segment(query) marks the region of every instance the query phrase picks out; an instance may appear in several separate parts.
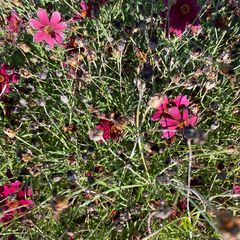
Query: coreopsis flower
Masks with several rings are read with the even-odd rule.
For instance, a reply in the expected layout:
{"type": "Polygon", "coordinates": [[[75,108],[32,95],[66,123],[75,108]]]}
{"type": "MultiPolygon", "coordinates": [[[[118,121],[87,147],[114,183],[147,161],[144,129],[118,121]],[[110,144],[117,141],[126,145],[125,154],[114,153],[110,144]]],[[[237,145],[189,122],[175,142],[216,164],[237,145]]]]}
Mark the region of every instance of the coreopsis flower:
{"type": "Polygon", "coordinates": [[[80,14],[74,14],[73,16],[73,20],[76,21],[80,21],[86,18],[93,18],[92,10],[92,6],[91,3],[83,0],[82,0],[80,2],[80,14]]]}
{"type": "Polygon", "coordinates": [[[17,217],[21,217],[27,210],[33,207],[33,202],[30,198],[33,194],[32,189],[28,186],[21,186],[21,182],[17,180],[13,182],[0,187],[0,209],[1,207],[0,223],[5,224],[9,223],[15,216],[17,217]]]}
{"type": "Polygon", "coordinates": [[[159,120],[164,112],[167,108],[169,101],[167,96],[163,96],[161,100],[161,103],[156,107],[155,105],[156,110],[154,114],[151,116],[151,120],[154,121],[155,121],[159,120]]]}
{"type": "Polygon", "coordinates": [[[56,45],[61,45],[63,44],[64,34],[61,32],[67,28],[67,24],[65,22],[61,22],[61,14],[57,11],[53,12],[50,18],[49,20],[49,18],[46,10],[44,9],[39,9],[37,12],[38,19],[30,19],[29,23],[31,27],[39,31],[34,35],[34,41],[36,42],[40,42],[44,41],[52,48],[56,45]]]}
{"type": "Polygon", "coordinates": [[[97,125],[96,124],[96,129],[98,129],[102,131],[103,131],[103,136],[102,136],[104,140],[108,140],[109,138],[116,139],[118,137],[116,133],[112,131],[111,130],[114,125],[114,123],[113,122],[109,120],[101,119],[97,125]]]}
{"type": "Polygon", "coordinates": [[[191,114],[190,110],[186,108],[182,110],[177,107],[172,107],[167,110],[167,114],[166,112],[163,117],[160,121],[160,124],[163,128],[163,137],[167,139],[169,139],[173,137],[176,133],[176,130],[181,129],[182,129],[187,126],[194,126],[198,123],[197,122],[198,119],[196,115],[191,114]]]}
{"type": "Polygon", "coordinates": [[[81,0],[80,3],[80,10],[78,14],[74,14],[72,18],[75,21],[81,21],[85,19],[86,18],[94,18],[98,16],[100,6],[106,3],[108,1],[106,0],[81,0]]]}
{"type": "Polygon", "coordinates": [[[165,6],[168,8],[167,13],[164,13],[164,17],[166,18],[165,26],[168,34],[174,34],[179,37],[180,37],[185,30],[189,25],[195,29],[196,29],[196,26],[200,26],[198,18],[198,15],[201,9],[200,5],[199,5],[197,0],[174,0],[176,1],[165,0],[165,6]]]}
{"type": "Polygon", "coordinates": [[[174,99],[173,100],[169,100],[167,96],[163,96],[159,105],[159,106],[156,107],[156,109],[155,113],[151,116],[151,120],[154,121],[156,121],[160,119],[163,115],[165,110],[167,110],[168,107],[173,106],[180,107],[185,106],[183,107],[188,107],[189,103],[189,99],[188,101],[187,96],[178,96],[174,99]]]}
{"type": "Polygon", "coordinates": [[[0,68],[0,97],[5,94],[7,94],[11,92],[11,83],[15,84],[16,83],[17,83],[19,79],[18,74],[15,73],[11,71],[10,66],[9,66],[6,64],[2,64],[0,68]]]}
{"type": "Polygon", "coordinates": [[[12,33],[18,33],[20,28],[21,19],[16,12],[17,11],[12,10],[14,11],[11,11],[10,15],[6,18],[7,23],[8,23],[6,27],[7,30],[12,33]]]}

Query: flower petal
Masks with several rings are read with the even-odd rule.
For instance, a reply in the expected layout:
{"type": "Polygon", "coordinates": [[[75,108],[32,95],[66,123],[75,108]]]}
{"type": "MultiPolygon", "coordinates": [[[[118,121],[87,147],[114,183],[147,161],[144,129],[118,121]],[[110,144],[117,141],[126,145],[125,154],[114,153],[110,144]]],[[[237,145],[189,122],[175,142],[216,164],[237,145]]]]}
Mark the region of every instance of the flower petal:
{"type": "Polygon", "coordinates": [[[41,9],[41,8],[37,11],[37,15],[39,19],[39,20],[42,24],[46,26],[47,25],[49,24],[49,18],[46,10],[45,9],[41,9]]]}
{"type": "Polygon", "coordinates": [[[54,26],[54,29],[60,31],[58,30],[63,30],[67,28],[67,24],[65,22],[61,22],[57,24],[54,26]]]}
{"type": "Polygon", "coordinates": [[[56,11],[52,13],[50,20],[50,25],[55,28],[55,25],[59,23],[61,20],[61,14],[57,11],[56,11]]]}
{"type": "Polygon", "coordinates": [[[43,24],[39,21],[35,19],[30,19],[29,23],[31,27],[38,30],[44,27],[44,24],[43,24]]]}
{"type": "Polygon", "coordinates": [[[188,109],[184,109],[182,114],[182,118],[184,121],[188,119],[189,118],[189,114],[188,109]]]}
{"type": "Polygon", "coordinates": [[[186,125],[188,126],[189,125],[193,126],[197,124],[198,118],[198,117],[194,115],[193,117],[192,117],[188,120],[187,121],[186,125]]]}
{"type": "Polygon", "coordinates": [[[165,117],[160,120],[160,125],[163,127],[167,127],[176,126],[177,128],[178,124],[178,121],[175,120],[171,118],[167,118],[165,117]]]}
{"type": "Polygon", "coordinates": [[[34,36],[33,40],[36,42],[40,42],[44,40],[46,40],[47,33],[43,31],[38,31],[40,32],[37,32],[34,36]]]}
{"type": "Polygon", "coordinates": [[[184,105],[182,106],[188,107],[188,106],[190,103],[188,99],[187,100],[187,96],[178,96],[173,100],[173,104],[174,102],[177,107],[184,105]]]}
{"type": "Polygon", "coordinates": [[[170,126],[172,127],[168,127],[168,128],[163,130],[163,138],[168,139],[172,138],[176,133],[176,130],[177,126],[170,126]]]}
{"type": "Polygon", "coordinates": [[[162,110],[159,110],[155,111],[155,113],[151,116],[151,120],[154,121],[155,121],[159,120],[163,112],[162,110]]]}
{"type": "Polygon", "coordinates": [[[50,48],[54,48],[54,46],[56,42],[54,38],[47,34],[46,33],[45,41],[47,42],[50,47],[50,48]]]}
{"type": "Polygon", "coordinates": [[[168,109],[168,113],[170,114],[173,119],[178,120],[178,121],[182,119],[181,114],[178,107],[172,107],[168,109]]]}

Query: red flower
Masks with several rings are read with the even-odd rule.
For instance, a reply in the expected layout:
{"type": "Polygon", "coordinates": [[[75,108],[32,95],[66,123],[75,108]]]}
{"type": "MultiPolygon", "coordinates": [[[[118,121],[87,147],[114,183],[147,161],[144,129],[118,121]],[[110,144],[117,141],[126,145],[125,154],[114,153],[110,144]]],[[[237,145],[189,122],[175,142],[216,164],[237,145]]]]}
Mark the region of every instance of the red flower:
{"type": "Polygon", "coordinates": [[[197,124],[197,121],[198,119],[196,115],[191,115],[188,109],[186,108],[181,111],[180,110],[178,107],[172,107],[167,110],[168,113],[160,120],[160,123],[163,128],[164,128],[163,133],[163,137],[167,139],[171,138],[172,137],[176,134],[176,130],[180,128],[183,128],[187,126],[193,126],[197,124]]]}
{"type": "MultiPolygon", "coordinates": [[[[108,140],[109,138],[116,139],[117,137],[117,135],[113,132],[111,130],[114,125],[115,124],[111,121],[103,119],[100,120],[98,125],[96,125],[96,128],[102,131],[103,131],[103,136],[104,140],[108,140]]],[[[101,140],[98,142],[102,142],[101,140]]]]}
{"type": "MultiPolygon", "coordinates": [[[[122,130],[116,125],[118,124],[114,124],[114,122],[109,120],[103,119],[102,118],[99,122],[99,124],[97,124],[95,128],[102,131],[103,133],[102,137],[103,137],[104,141],[105,140],[111,139],[110,138],[114,140],[118,139],[121,134],[122,134],[122,130]]],[[[102,142],[102,140],[99,140],[99,142],[102,142]]]]}
{"type": "Polygon", "coordinates": [[[0,97],[5,94],[7,94],[11,91],[10,84],[13,83],[17,83],[18,81],[18,75],[15,73],[8,73],[9,70],[10,72],[10,67],[8,65],[4,64],[2,64],[0,70],[0,97]]]}
{"type": "Polygon", "coordinates": [[[176,1],[165,0],[165,6],[168,7],[168,11],[167,15],[165,12],[164,17],[168,18],[167,19],[166,24],[165,22],[167,28],[167,32],[171,34],[171,33],[176,34],[179,38],[185,30],[188,25],[199,26],[198,15],[201,9],[199,5],[197,0],[174,0],[176,1]],[[173,2],[172,4],[170,3],[173,2]]]}
{"type": "Polygon", "coordinates": [[[4,186],[0,186],[0,205],[2,213],[1,212],[0,219],[0,223],[6,224],[7,223],[12,220],[15,216],[21,217],[26,211],[28,209],[33,207],[33,201],[27,198],[32,196],[33,194],[32,190],[29,186],[21,187],[21,182],[17,180],[16,181],[9,184],[5,184],[4,186]]]}
{"type": "Polygon", "coordinates": [[[11,11],[10,15],[6,18],[6,20],[8,24],[6,28],[9,32],[14,33],[18,33],[19,31],[21,20],[21,18],[17,15],[16,11],[12,10],[14,11],[11,11]]]}

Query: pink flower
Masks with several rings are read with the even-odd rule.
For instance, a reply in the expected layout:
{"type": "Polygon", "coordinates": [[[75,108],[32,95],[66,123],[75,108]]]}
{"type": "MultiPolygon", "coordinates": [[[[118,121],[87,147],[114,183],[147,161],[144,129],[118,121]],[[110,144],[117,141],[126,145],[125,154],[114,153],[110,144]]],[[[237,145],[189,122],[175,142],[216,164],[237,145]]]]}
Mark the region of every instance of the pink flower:
{"type": "Polygon", "coordinates": [[[32,189],[31,188],[27,186],[21,187],[21,182],[17,180],[16,181],[9,184],[5,184],[4,186],[0,186],[0,205],[2,212],[0,218],[0,223],[6,224],[10,221],[16,216],[21,217],[26,211],[28,209],[33,207],[33,202],[31,199],[27,199],[33,195],[32,189]]]}
{"type": "Polygon", "coordinates": [[[12,33],[18,33],[19,31],[21,20],[21,18],[17,15],[16,11],[12,10],[14,11],[11,11],[10,15],[6,18],[6,20],[8,24],[6,27],[7,30],[12,33]]]}
{"type": "Polygon", "coordinates": [[[156,121],[160,119],[162,115],[167,108],[167,106],[169,102],[168,98],[167,96],[163,96],[163,103],[159,105],[159,106],[155,112],[151,117],[152,122],[153,121],[156,121]]]}
{"type": "Polygon", "coordinates": [[[180,96],[182,95],[178,96],[173,100],[171,101],[168,100],[167,96],[164,96],[163,99],[163,103],[159,105],[159,106],[155,112],[151,117],[152,122],[153,121],[156,121],[160,119],[163,116],[164,112],[169,106],[173,105],[177,107],[182,107],[182,106],[186,107],[190,104],[188,98],[187,100],[187,96],[180,96]]]}
{"type": "Polygon", "coordinates": [[[62,45],[63,43],[64,35],[61,31],[67,28],[67,24],[65,22],[61,22],[61,16],[59,12],[57,11],[53,12],[51,16],[50,21],[47,12],[45,9],[39,9],[37,12],[38,20],[34,19],[31,19],[29,23],[30,23],[30,26],[38,31],[34,36],[34,41],[36,42],[40,42],[44,41],[52,48],[56,45],[62,45]]]}
{"type": "Polygon", "coordinates": [[[93,18],[94,17],[92,13],[92,7],[91,3],[87,2],[83,0],[81,0],[80,3],[80,14],[74,14],[73,16],[73,20],[78,21],[78,20],[82,20],[88,17],[91,18],[93,18]]]}
{"type": "Polygon", "coordinates": [[[17,83],[19,78],[17,74],[15,73],[8,73],[11,71],[10,67],[6,64],[2,64],[0,68],[0,97],[5,94],[8,94],[11,90],[10,84],[13,83],[17,83]]]}
{"type": "Polygon", "coordinates": [[[186,108],[181,111],[180,110],[178,107],[172,107],[167,110],[167,114],[160,120],[160,123],[164,130],[163,131],[163,137],[167,139],[171,138],[172,137],[176,134],[176,130],[180,128],[180,129],[185,127],[188,126],[193,126],[197,124],[197,121],[198,119],[196,115],[190,114],[189,110],[186,108]]]}
{"type": "Polygon", "coordinates": [[[167,28],[167,33],[174,34],[179,37],[180,37],[185,30],[188,25],[190,24],[194,26],[199,26],[198,15],[201,9],[200,5],[199,5],[197,0],[174,0],[176,1],[165,0],[165,6],[168,7],[168,12],[164,14],[164,17],[168,19],[165,23],[167,28]],[[172,4],[170,3],[173,2],[172,4]]]}
{"type": "Polygon", "coordinates": [[[84,20],[86,18],[92,18],[96,17],[96,13],[98,13],[99,9],[99,7],[107,2],[107,0],[100,0],[96,1],[92,0],[84,1],[86,0],[81,0],[80,3],[80,14],[74,14],[72,18],[75,21],[84,20]]]}
{"type": "Polygon", "coordinates": [[[234,186],[233,189],[233,193],[236,194],[240,194],[240,185],[236,185],[238,186],[234,186]]]}

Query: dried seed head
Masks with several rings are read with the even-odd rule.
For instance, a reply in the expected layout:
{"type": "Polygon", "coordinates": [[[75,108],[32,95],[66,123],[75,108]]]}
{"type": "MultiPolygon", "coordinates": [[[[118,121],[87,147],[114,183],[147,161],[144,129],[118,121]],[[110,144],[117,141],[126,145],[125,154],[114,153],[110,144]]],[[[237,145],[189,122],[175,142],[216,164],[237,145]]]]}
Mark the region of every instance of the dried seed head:
{"type": "Polygon", "coordinates": [[[53,197],[50,202],[50,205],[53,210],[54,211],[59,212],[67,208],[69,204],[69,201],[67,197],[62,195],[57,195],[53,197]]]}
{"type": "Polygon", "coordinates": [[[156,212],[155,217],[163,220],[168,218],[172,213],[173,211],[171,207],[168,206],[166,207],[161,210],[156,212]]]}
{"type": "Polygon", "coordinates": [[[207,81],[205,84],[206,91],[207,90],[209,90],[215,88],[216,84],[216,83],[211,81],[207,81]]]}
{"type": "Polygon", "coordinates": [[[213,122],[211,124],[211,129],[214,130],[215,130],[220,127],[220,124],[218,120],[213,120],[213,122]]]}
{"type": "Polygon", "coordinates": [[[60,97],[61,101],[65,104],[68,104],[68,100],[69,101],[67,96],[65,95],[61,95],[60,97]]]}
{"type": "Polygon", "coordinates": [[[104,133],[103,131],[96,128],[93,128],[89,130],[88,133],[90,140],[97,141],[99,141],[103,139],[103,133],[104,133]]]}
{"type": "Polygon", "coordinates": [[[120,51],[122,53],[124,51],[126,43],[124,42],[126,41],[121,40],[117,43],[117,47],[118,51],[120,51]]]}
{"type": "Polygon", "coordinates": [[[162,150],[159,145],[153,142],[149,142],[151,141],[147,142],[144,146],[144,148],[149,154],[153,154],[157,153],[162,152],[162,150]]]}
{"type": "Polygon", "coordinates": [[[22,42],[24,43],[20,43],[19,46],[22,51],[26,53],[30,52],[31,50],[30,45],[29,47],[26,43],[22,42]]]}
{"type": "Polygon", "coordinates": [[[27,149],[29,150],[21,152],[19,154],[20,159],[25,162],[28,162],[32,160],[33,156],[31,150],[27,149]]]}
{"type": "Polygon", "coordinates": [[[15,131],[12,129],[8,128],[4,128],[3,131],[10,139],[12,139],[16,137],[16,131],[15,131]]]}

